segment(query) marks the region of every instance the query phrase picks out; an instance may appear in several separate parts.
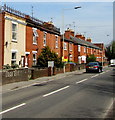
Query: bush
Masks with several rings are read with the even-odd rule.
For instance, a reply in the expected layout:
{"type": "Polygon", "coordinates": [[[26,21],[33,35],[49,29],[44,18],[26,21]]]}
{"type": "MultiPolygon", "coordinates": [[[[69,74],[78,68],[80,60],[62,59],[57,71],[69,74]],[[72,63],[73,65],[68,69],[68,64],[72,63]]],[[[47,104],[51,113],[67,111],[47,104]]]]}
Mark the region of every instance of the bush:
{"type": "Polygon", "coordinates": [[[12,67],[8,64],[6,65],[5,66],[4,64],[3,69],[10,69],[12,67]]]}
{"type": "Polygon", "coordinates": [[[87,63],[91,62],[95,62],[96,60],[96,58],[94,54],[92,54],[88,56],[87,57],[86,59],[87,63]]]}
{"type": "Polygon", "coordinates": [[[14,64],[10,66],[14,69],[17,68],[19,68],[19,65],[18,64],[14,64]]]}
{"type": "Polygon", "coordinates": [[[48,67],[48,61],[54,61],[54,62],[55,67],[59,67],[57,68],[62,67],[63,67],[63,63],[61,59],[62,58],[59,58],[57,54],[55,52],[51,51],[51,50],[47,45],[46,47],[42,49],[42,51],[37,60],[37,66],[44,67],[48,67]]]}

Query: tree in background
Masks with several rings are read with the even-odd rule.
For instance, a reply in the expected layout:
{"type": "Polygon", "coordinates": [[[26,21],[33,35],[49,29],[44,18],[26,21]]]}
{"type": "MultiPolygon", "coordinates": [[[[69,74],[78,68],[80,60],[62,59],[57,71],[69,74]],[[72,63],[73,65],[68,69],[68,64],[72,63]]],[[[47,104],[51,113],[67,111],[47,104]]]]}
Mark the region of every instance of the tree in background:
{"type": "Polygon", "coordinates": [[[105,54],[108,59],[108,60],[115,59],[115,41],[112,41],[107,47],[106,45],[105,54]]]}
{"type": "Polygon", "coordinates": [[[87,63],[91,62],[95,62],[96,60],[96,58],[94,54],[90,54],[92,55],[87,56],[86,61],[87,63]]]}
{"type": "Polygon", "coordinates": [[[57,67],[63,67],[63,64],[61,58],[59,58],[57,54],[55,52],[51,51],[51,50],[47,45],[46,47],[42,49],[42,51],[37,60],[37,65],[40,67],[48,67],[48,61],[54,61],[54,66],[57,67]]]}

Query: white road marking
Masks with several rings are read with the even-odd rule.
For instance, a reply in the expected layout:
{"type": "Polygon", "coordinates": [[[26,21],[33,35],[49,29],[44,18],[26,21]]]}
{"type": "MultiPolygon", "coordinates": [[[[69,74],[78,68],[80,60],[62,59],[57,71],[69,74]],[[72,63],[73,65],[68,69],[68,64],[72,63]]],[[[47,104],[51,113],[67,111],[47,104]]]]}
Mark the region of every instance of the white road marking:
{"type": "Polygon", "coordinates": [[[87,80],[89,79],[84,79],[75,83],[78,84],[87,80]]]}
{"type": "Polygon", "coordinates": [[[71,86],[67,86],[65,87],[64,87],[60,89],[54,91],[44,95],[42,96],[45,97],[51,95],[58,92],[68,88],[69,87],[71,86]]]}
{"type": "Polygon", "coordinates": [[[96,74],[96,75],[90,77],[92,78],[96,77],[100,74],[96,74]]]}
{"type": "Polygon", "coordinates": [[[103,115],[104,117],[103,118],[109,117],[108,116],[107,117],[108,113],[112,111],[113,111],[113,106],[114,102],[113,98],[108,106],[107,106],[105,114],[103,115]],[[110,110],[111,110],[111,111],[110,111],[110,110]]]}
{"type": "Polygon", "coordinates": [[[22,104],[16,106],[9,109],[5,110],[1,112],[0,111],[0,115],[10,111],[20,107],[26,105],[26,103],[22,103],[22,104]]]}

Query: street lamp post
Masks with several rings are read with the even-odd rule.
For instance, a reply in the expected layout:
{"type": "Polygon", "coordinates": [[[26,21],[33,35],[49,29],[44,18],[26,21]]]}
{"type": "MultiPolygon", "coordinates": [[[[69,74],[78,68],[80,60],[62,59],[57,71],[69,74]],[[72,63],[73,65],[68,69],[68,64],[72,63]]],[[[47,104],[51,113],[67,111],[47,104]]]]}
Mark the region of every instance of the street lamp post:
{"type": "Polygon", "coordinates": [[[75,27],[75,22],[73,22],[74,32],[74,38],[76,33],[75,34],[76,25],[75,27]]]}
{"type": "Polygon", "coordinates": [[[104,62],[103,57],[104,48],[103,44],[104,46],[103,42],[101,45],[102,45],[102,68],[104,64],[103,63],[104,62]]]}
{"type": "MultiPolygon", "coordinates": [[[[62,30],[63,42],[63,55],[62,59],[64,62],[64,12],[65,10],[69,10],[78,9],[82,7],[78,6],[73,8],[67,9],[63,9],[62,12],[62,30]]],[[[65,64],[64,66],[64,74],[65,72],[65,64]]]]}

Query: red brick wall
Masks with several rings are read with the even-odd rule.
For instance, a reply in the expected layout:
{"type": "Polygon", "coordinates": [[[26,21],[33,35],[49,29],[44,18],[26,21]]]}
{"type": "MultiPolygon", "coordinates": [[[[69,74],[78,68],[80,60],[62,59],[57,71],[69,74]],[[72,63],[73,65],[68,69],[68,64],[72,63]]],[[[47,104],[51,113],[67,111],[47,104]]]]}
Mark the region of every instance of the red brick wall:
{"type": "Polygon", "coordinates": [[[66,30],[64,35],[66,39],[70,39],[70,36],[74,36],[74,31],[70,30],[66,30]]]}
{"type": "Polygon", "coordinates": [[[78,63],[78,45],[74,45],[74,62],[77,63],[78,63]]]}
{"type": "Polygon", "coordinates": [[[91,55],[91,48],[87,48],[87,55],[91,55]]]}
{"type": "MultiPolygon", "coordinates": [[[[71,42],[70,41],[65,41],[65,43],[67,43],[67,50],[64,50],[64,57],[65,59],[67,58],[69,61],[74,61],[74,54],[76,54],[74,53],[74,44],[71,42]],[[72,56],[72,57],[71,57],[72,56]]],[[[73,31],[69,29],[69,30],[66,30],[64,36],[66,39],[70,39],[70,36],[74,36],[74,31],[73,31]]],[[[63,42],[62,43],[63,43],[63,42]]],[[[62,44],[63,45],[63,44],[62,44]]]]}
{"type": "MultiPolygon", "coordinates": [[[[102,54],[104,58],[105,56],[104,44],[102,43],[96,43],[93,45],[95,45],[101,48],[102,49],[99,53],[99,49],[98,52],[97,58],[98,57],[100,58],[97,60],[101,62],[102,60],[102,54]]],[[[106,59],[103,59],[103,62],[106,62],[106,59]]]]}
{"type": "Polygon", "coordinates": [[[46,69],[36,69],[32,70],[32,79],[35,79],[41,77],[48,76],[48,68],[44,68],[46,69]]]}
{"type": "MultiPolygon", "coordinates": [[[[33,32],[32,27],[26,26],[26,52],[30,52],[30,55],[28,56],[29,58],[29,67],[32,67],[33,60],[33,56],[32,51],[38,51],[37,56],[37,58],[40,54],[42,50],[43,47],[44,49],[43,42],[44,31],[37,29],[38,36],[37,39],[37,45],[33,45],[33,32]]],[[[53,34],[46,32],[46,45],[50,47],[52,51],[55,51],[53,52],[58,53],[58,56],[61,57],[61,45],[60,36],[58,36],[58,48],[54,47],[56,46],[56,38],[55,34],[53,34]]]]}
{"type": "MultiPolygon", "coordinates": [[[[65,42],[67,44],[67,48],[68,49],[64,50],[64,55],[64,59],[68,59],[70,61],[74,61],[74,57],[75,53],[74,48],[74,44],[68,41],[64,41],[64,44],[65,42]],[[73,55],[72,56],[72,57],[69,56],[73,55]]],[[[62,42],[62,46],[63,46],[63,40],[62,42]]],[[[62,48],[62,52],[63,53],[63,50],[62,48]]],[[[63,55],[63,54],[62,54],[62,57],[63,55]]]]}
{"type": "MultiPolygon", "coordinates": [[[[55,52],[56,53],[58,53],[58,56],[61,57],[61,49],[60,51],[61,47],[61,38],[62,37],[58,36],[58,48],[56,48],[56,38],[55,34],[53,34],[47,33],[47,44],[46,42],[47,46],[48,46],[52,49],[51,50],[55,52]]],[[[41,39],[42,39],[42,38],[41,37],[41,39]]]]}
{"type": "Polygon", "coordinates": [[[4,14],[0,13],[0,69],[2,69],[2,67],[4,63],[3,64],[4,58],[3,60],[4,56],[4,14]]]}
{"type": "MultiPolygon", "coordinates": [[[[30,52],[30,53],[28,57],[29,57],[28,62],[28,67],[31,67],[33,62],[33,56],[32,51],[37,51],[38,47],[38,45],[33,45],[33,31],[31,27],[27,26],[26,27],[26,52],[30,52]]],[[[38,42],[38,41],[37,40],[37,42],[38,42]]]]}
{"type": "Polygon", "coordinates": [[[69,59],[70,61],[74,61],[74,43],[69,43],[69,55],[72,55],[72,57],[68,56],[71,57],[69,59]]]}

